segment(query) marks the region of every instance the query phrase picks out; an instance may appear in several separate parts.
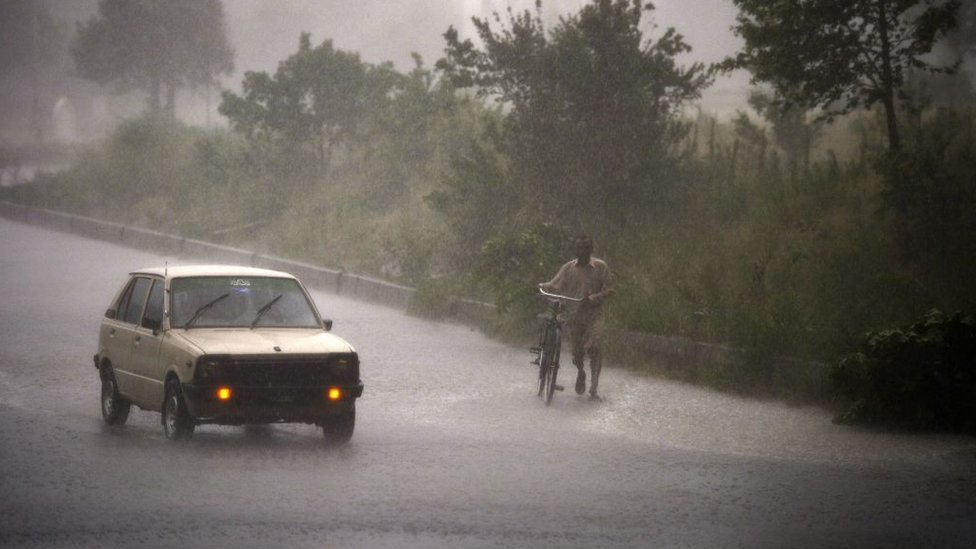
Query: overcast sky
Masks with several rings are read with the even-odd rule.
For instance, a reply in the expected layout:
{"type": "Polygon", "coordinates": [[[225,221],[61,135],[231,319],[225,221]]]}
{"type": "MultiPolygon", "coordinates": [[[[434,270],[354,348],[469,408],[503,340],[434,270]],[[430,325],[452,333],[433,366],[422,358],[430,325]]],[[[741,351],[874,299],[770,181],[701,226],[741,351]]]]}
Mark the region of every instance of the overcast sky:
{"type": "MultiPolygon", "coordinates": [[[[236,74],[225,83],[230,89],[239,87],[241,76],[245,70],[274,71],[279,62],[296,51],[300,32],[311,32],[313,45],[331,37],[338,49],[358,52],[364,61],[372,63],[391,61],[402,71],[411,68],[411,52],[421,53],[427,66],[431,66],[443,53],[443,32],[452,25],[459,29],[464,37],[475,37],[470,21],[472,16],[486,17],[495,11],[503,12],[510,6],[517,11],[533,7],[534,0],[371,0],[356,2],[345,0],[230,0],[225,2],[229,37],[236,50],[236,74]]],[[[736,12],[731,0],[655,0],[654,21],[660,28],[650,34],[657,37],[664,27],[674,26],[694,49],[686,61],[715,62],[738,49],[739,41],[730,30],[736,12]]],[[[747,83],[744,77],[719,79],[705,97],[705,109],[725,112],[733,110],[743,96],[742,89],[747,83]]],[[[548,26],[555,23],[559,15],[577,12],[588,0],[544,0],[543,15],[548,26]]]]}
{"type": "MultiPolygon", "coordinates": [[[[517,12],[534,8],[534,0],[224,0],[228,37],[235,51],[235,73],[223,79],[224,88],[239,90],[244,72],[250,70],[274,72],[280,62],[297,51],[300,33],[310,31],[314,45],[331,38],[336,48],[359,53],[363,61],[375,64],[390,60],[401,72],[412,68],[411,52],[420,53],[429,68],[443,55],[444,41],[442,36],[449,26],[457,27],[464,38],[477,38],[470,22],[473,16],[485,18],[497,11],[503,14],[509,6],[517,12]]],[[[684,62],[716,62],[740,48],[740,41],[730,30],[737,12],[731,0],[653,0],[657,10],[643,20],[645,36],[658,37],[667,26],[677,28],[694,50],[680,59],[684,62]]],[[[702,105],[705,111],[726,119],[743,107],[748,82],[746,74],[741,72],[731,77],[720,77],[704,94],[702,105]]],[[[98,0],[40,0],[65,23],[88,19],[97,13],[98,0]]],[[[575,13],[592,0],[543,0],[543,17],[548,29],[557,24],[559,16],[575,13]]],[[[201,94],[181,94],[177,111],[184,120],[205,120],[206,104],[201,94]]],[[[214,102],[210,107],[212,114],[217,107],[214,102]]]]}

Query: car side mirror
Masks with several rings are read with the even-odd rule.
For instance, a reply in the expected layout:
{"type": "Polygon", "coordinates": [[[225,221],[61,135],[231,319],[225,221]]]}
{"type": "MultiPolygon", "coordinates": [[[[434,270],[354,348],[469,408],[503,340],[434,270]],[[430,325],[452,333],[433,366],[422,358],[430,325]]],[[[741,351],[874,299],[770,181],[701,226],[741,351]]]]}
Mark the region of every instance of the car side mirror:
{"type": "Polygon", "coordinates": [[[108,309],[107,309],[104,316],[109,319],[116,319],[116,311],[114,308],[110,308],[108,309]]]}
{"type": "Polygon", "coordinates": [[[323,319],[322,323],[325,331],[331,331],[333,326],[333,320],[331,319],[323,319]]]}

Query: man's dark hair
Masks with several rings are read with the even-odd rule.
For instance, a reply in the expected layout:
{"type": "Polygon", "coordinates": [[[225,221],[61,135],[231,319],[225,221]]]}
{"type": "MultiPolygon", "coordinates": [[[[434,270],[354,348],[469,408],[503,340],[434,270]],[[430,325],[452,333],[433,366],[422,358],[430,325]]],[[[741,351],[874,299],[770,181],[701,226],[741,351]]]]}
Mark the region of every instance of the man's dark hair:
{"type": "Polygon", "coordinates": [[[594,240],[588,235],[584,233],[581,233],[576,236],[575,241],[589,241],[591,244],[594,240]]]}

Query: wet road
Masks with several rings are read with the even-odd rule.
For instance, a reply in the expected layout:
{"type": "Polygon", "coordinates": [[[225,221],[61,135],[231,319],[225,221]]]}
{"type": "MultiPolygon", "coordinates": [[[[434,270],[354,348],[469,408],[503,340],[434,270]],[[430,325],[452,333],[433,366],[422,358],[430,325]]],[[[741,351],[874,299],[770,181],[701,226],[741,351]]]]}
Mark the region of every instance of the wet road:
{"type": "Polygon", "coordinates": [[[528,353],[490,340],[467,328],[412,318],[394,310],[313,292],[320,309],[361,353],[366,391],[359,403],[356,435],[346,448],[327,448],[315,427],[299,425],[260,429],[202,426],[187,444],[164,441],[158,415],[134,409],[124,429],[104,428],[98,410],[98,383],[92,363],[99,317],[130,269],[164,263],[165,257],[0,220],[0,546],[293,547],[757,547],[972,546],[976,541],[976,439],[952,436],[885,434],[832,425],[824,411],[742,399],[613,369],[604,373],[605,402],[596,403],[562,392],[547,409],[535,396],[528,353]]]}

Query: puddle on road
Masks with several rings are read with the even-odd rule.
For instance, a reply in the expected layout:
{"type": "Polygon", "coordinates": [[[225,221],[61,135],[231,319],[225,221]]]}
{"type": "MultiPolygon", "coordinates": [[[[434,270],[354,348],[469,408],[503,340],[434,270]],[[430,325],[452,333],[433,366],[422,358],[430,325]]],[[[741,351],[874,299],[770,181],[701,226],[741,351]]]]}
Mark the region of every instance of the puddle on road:
{"type": "Polygon", "coordinates": [[[590,420],[587,429],[610,433],[653,444],[709,452],[824,462],[851,463],[877,462],[890,463],[938,463],[944,460],[976,455],[976,441],[971,437],[942,434],[890,433],[832,423],[830,413],[822,408],[809,406],[791,406],[784,403],[757,400],[725,394],[676,382],[646,377],[618,369],[609,370],[606,385],[614,387],[599,410],[590,420]]]}

